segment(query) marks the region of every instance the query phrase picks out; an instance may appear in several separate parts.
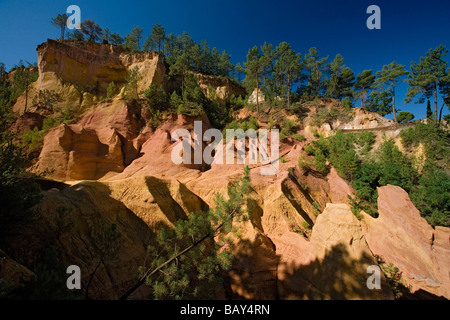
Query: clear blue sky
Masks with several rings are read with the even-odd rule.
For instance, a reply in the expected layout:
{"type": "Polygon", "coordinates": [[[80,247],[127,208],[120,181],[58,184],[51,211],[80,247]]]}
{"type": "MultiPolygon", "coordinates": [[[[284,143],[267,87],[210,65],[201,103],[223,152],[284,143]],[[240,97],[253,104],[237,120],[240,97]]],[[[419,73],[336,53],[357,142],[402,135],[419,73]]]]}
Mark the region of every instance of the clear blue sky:
{"type": "MultiPolygon", "coordinates": [[[[113,32],[117,32],[124,36],[136,25],[141,26],[147,35],[155,23],[162,24],[168,33],[178,34],[186,30],[196,41],[207,40],[211,47],[215,46],[232,54],[233,63],[244,61],[248,49],[255,45],[261,45],[266,41],[275,45],[283,41],[288,41],[297,52],[306,53],[311,46],[317,47],[320,55],[333,57],[338,53],[342,54],[348,66],[357,74],[366,69],[380,70],[382,66],[395,60],[409,68],[411,61],[417,61],[430,49],[442,44],[450,49],[450,0],[307,0],[279,1],[231,0],[223,1],[177,0],[140,1],[134,0],[106,1],[102,0],[80,1],[49,0],[33,1],[0,0],[0,60],[9,69],[21,59],[32,62],[37,61],[36,46],[50,38],[59,38],[59,31],[48,22],[59,13],[63,13],[70,4],[77,4],[81,9],[81,19],[93,19],[102,27],[107,27],[113,32]],[[366,9],[371,3],[381,7],[382,30],[367,30],[366,25],[366,9]]],[[[399,87],[397,94],[397,105],[400,109],[413,112],[417,118],[425,117],[425,106],[412,104],[404,105],[403,99],[408,87],[404,84],[399,87]]]]}

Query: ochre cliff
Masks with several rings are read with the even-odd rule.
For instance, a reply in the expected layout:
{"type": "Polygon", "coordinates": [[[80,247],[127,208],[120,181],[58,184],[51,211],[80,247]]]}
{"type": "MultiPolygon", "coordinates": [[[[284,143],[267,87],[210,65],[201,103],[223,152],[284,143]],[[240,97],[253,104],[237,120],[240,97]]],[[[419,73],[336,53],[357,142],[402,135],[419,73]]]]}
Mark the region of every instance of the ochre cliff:
{"type": "MultiPolygon", "coordinates": [[[[145,263],[146,245],[153,243],[161,227],[172,227],[174,221],[188,217],[189,213],[214,207],[214,197],[218,191],[226,196],[228,184],[242,175],[244,165],[197,164],[176,166],[171,159],[172,151],[182,142],[170,140],[175,129],[185,129],[192,133],[194,121],[202,121],[203,132],[212,126],[207,116],[190,117],[173,113],[167,114],[156,127],[149,124],[152,115],[147,105],[141,101],[122,100],[120,96],[100,102],[95,94],[79,89],[79,85],[97,85],[101,93],[111,81],[122,85],[129,69],[137,66],[143,76],[138,88],[144,90],[152,83],[165,85],[166,71],[162,59],[155,53],[126,54],[112,45],[49,41],[39,47],[39,80],[32,86],[38,93],[33,99],[34,114],[25,114],[16,126],[18,132],[34,125],[39,127],[44,116],[59,108],[80,108],[79,118],[69,124],[62,124],[51,129],[46,136],[37,162],[31,170],[48,178],[65,182],[56,188],[46,189],[43,200],[34,208],[44,216],[34,230],[23,235],[16,243],[34,248],[42,248],[55,243],[65,254],[63,261],[81,266],[83,270],[93,270],[98,257],[95,248],[96,236],[114,223],[122,235],[119,259],[104,262],[93,284],[91,298],[115,299],[136,280],[137,269],[145,263]],[[74,222],[69,230],[59,230],[55,218],[60,207],[69,208],[67,219],[74,222]],[[46,107],[39,102],[39,94],[58,95],[62,100],[47,100],[46,107]]],[[[305,135],[306,142],[287,138],[280,142],[279,170],[275,175],[265,176],[260,174],[261,164],[250,166],[252,208],[249,220],[238,225],[242,235],[233,250],[235,259],[219,297],[258,299],[394,299],[385,277],[381,274],[381,290],[371,290],[366,285],[368,266],[378,265],[376,255],[400,268],[412,292],[422,290],[437,296],[450,297],[449,265],[450,241],[448,228],[439,227],[434,229],[422,218],[404,190],[390,185],[379,189],[378,207],[380,216],[376,219],[364,214],[359,221],[348,206],[348,195],[354,196],[353,188],[331,168],[326,176],[314,170],[303,170],[298,163],[299,157],[306,155],[303,147],[314,138],[313,130],[318,129],[328,133],[337,128],[356,130],[389,126],[391,121],[356,108],[350,121],[337,121],[327,128],[318,128],[305,121],[296,133],[305,135]]],[[[199,75],[199,84],[206,94],[213,88],[220,99],[226,101],[233,95],[240,95],[243,89],[228,80],[199,75]]],[[[301,123],[297,116],[268,108],[260,113],[260,125],[266,125],[269,117],[301,123]]],[[[234,117],[239,122],[257,114],[245,107],[234,117]]],[[[22,266],[12,278],[29,277],[31,271],[22,266]]],[[[6,256],[1,262],[8,268],[18,262],[6,256]]],[[[148,293],[144,287],[131,298],[145,298],[148,293]]],[[[13,108],[20,114],[23,107],[20,99],[13,108]]],[[[27,256],[25,260],[31,265],[37,257],[27,256]]],[[[83,281],[87,281],[88,273],[83,273],[83,281]]]]}

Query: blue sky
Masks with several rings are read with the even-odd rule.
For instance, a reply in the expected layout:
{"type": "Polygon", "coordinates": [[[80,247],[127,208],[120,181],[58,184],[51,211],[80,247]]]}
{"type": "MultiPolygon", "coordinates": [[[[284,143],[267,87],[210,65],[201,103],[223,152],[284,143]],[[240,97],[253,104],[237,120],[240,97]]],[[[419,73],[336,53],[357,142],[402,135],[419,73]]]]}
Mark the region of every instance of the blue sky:
{"type": "MultiPolygon", "coordinates": [[[[168,33],[178,34],[186,30],[196,41],[207,40],[210,45],[231,53],[233,63],[244,61],[248,49],[265,41],[276,45],[283,41],[288,41],[297,52],[306,53],[310,47],[317,47],[320,55],[333,57],[338,53],[342,54],[348,66],[357,74],[366,69],[380,70],[382,66],[395,60],[409,68],[411,61],[417,61],[430,49],[442,44],[450,49],[450,0],[334,0],[258,1],[252,0],[202,1],[198,0],[182,1],[161,0],[155,1],[115,0],[78,1],[50,0],[32,1],[0,0],[0,60],[9,69],[21,59],[32,62],[37,61],[36,46],[50,38],[59,38],[59,31],[48,22],[59,13],[63,13],[70,4],[77,4],[81,9],[81,19],[93,19],[100,25],[124,36],[136,25],[142,26],[146,35],[155,23],[162,24],[168,33]],[[366,9],[371,3],[381,7],[382,30],[369,30],[366,26],[366,9]]],[[[397,89],[397,108],[413,112],[417,118],[425,117],[425,105],[403,104],[408,85],[404,84],[397,89]]]]}

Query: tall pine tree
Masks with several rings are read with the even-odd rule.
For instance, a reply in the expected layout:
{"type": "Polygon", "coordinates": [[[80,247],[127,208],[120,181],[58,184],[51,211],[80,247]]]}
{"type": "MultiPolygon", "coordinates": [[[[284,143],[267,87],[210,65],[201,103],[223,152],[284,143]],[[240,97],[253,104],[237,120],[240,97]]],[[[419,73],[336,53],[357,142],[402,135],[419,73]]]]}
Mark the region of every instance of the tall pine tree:
{"type": "Polygon", "coordinates": [[[421,57],[419,63],[413,62],[411,64],[411,72],[408,81],[409,86],[406,99],[405,98],[406,103],[410,102],[417,96],[419,96],[415,103],[423,103],[425,99],[433,97],[434,103],[434,119],[437,125],[438,117],[437,119],[438,111],[438,93],[440,89],[445,88],[447,81],[441,81],[447,79],[447,67],[448,63],[442,59],[447,55],[448,51],[445,46],[441,45],[435,49],[431,49],[427,52],[425,57],[421,57]]]}
{"type": "Polygon", "coordinates": [[[392,111],[395,123],[397,123],[396,111],[395,106],[395,98],[396,98],[395,94],[397,85],[402,81],[405,76],[409,74],[404,65],[399,64],[395,61],[394,61],[388,65],[383,66],[382,70],[378,71],[376,74],[377,78],[375,84],[379,89],[384,90],[390,91],[392,98],[392,111]]]}

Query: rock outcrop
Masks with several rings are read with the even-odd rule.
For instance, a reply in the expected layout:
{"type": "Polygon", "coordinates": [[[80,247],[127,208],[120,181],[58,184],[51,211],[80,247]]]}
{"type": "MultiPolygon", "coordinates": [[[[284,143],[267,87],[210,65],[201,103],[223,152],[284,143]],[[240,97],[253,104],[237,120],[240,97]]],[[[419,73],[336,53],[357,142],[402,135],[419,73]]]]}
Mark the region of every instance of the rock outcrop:
{"type": "MultiPolygon", "coordinates": [[[[100,97],[106,97],[106,87],[112,82],[119,88],[126,83],[127,74],[132,68],[137,67],[142,77],[138,84],[138,91],[146,90],[151,83],[164,85],[166,69],[162,58],[156,52],[151,52],[131,54],[125,53],[121,47],[107,44],[71,41],[57,41],[48,39],[48,41],[38,46],[38,60],[39,78],[31,87],[28,94],[28,103],[27,110],[44,114],[50,114],[56,112],[63,112],[68,109],[80,114],[87,108],[98,102],[100,97]]],[[[25,107],[25,99],[21,95],[12,109],[18,114],[23,114],[25,107]]]]}
{"type": "Polygon", "coordinates": [[[214,76],[209,76],[200,74],[196,74],[198,81],[200,87],[204,93],[208,98],[212,98],[213,92],[214,90],[214,97],[220,101],[224,103],[230,100],[231,96],[240,96],[245,97],[246,93],[245,89],[240,85],[233,81],[227,78],[214,76]]]}
{"type": "Polygon", "coordinates": [[[399,187],[389,185],[378,189],[378,203],[379,217],[375,219],[367,215],[363,218],[364,234],[373,253],[380,256],[388,263],[393,263],[401,271],[403,276],[413,293],[421,289],[435,295],[450,298],[450,228],[438,227],[434,230],[422,217],[411,201],[407,193],[399,187]]]}

